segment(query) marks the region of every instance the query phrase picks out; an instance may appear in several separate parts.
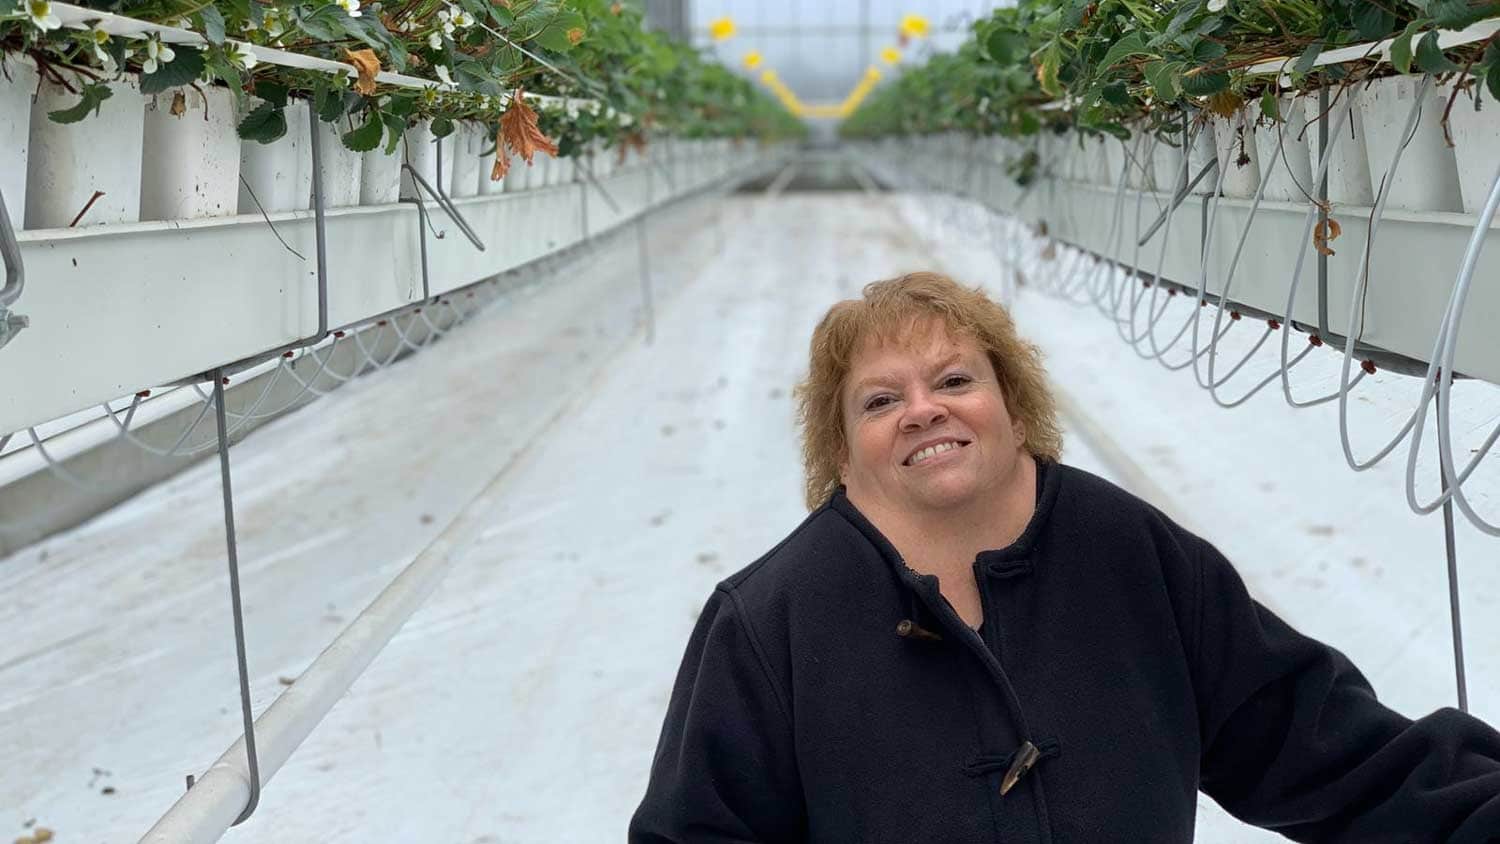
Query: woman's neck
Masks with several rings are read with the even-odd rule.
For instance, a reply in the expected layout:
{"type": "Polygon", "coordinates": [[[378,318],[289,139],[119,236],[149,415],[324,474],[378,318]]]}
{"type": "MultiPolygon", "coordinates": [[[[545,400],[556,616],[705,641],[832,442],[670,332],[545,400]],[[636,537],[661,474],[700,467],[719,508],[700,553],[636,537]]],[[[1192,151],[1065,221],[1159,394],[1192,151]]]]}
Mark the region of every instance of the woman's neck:
{"type": "Polygon", "coordinates": [[[1030,453],[1022,452],[1010,476],[1001,480],[989,495],[976,497],[969,506],[939,511],[907,512],[867,511],[858,500],[853,502],[890,541],[910,568],[919,572],[942,575],[968,570],[981,551],[1005,548],[1021,536],[1035,511],[1038,466],[1030,453]]]}

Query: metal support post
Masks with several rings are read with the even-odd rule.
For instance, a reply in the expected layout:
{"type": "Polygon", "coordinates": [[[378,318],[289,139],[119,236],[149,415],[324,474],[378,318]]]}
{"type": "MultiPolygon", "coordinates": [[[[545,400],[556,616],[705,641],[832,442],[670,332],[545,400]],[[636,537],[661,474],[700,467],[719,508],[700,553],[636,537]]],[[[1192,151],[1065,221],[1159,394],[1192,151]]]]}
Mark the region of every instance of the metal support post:
{"type": "MultiPolygon", "coordinates": [[[[1450,603],[1450,609],[1457,689],[1458,707],[1463,712],[1469,712],[1463,649],[1459,586],[1457,568],[1453,506],[1453,500],[1451,496],[1442,503],[1450,603]]],[[[1449,490],[1446,475],[1439,469],[1442,491],[1446,495],[1449,490]]]]}
{"type": "MultiPolygon", "coordinates": [[[[638,263],[646,328],[646,341],[648,345],[654,344],[654,309],[646,225],[647,210],[637,214],[635,222],[638,245],[638,263]]],[[[647,182],[647,208],[652,200],[654,181],[649,168],[646,172],[647,182]]]]}
{"type": "MultiPolygon", "coordinates": [[[[1326,341],[1331,338],[1328,323],[1328,256],[1319,249],[1317,259],[1318,320],[1319,337],[1326,341]]],[[[1326,85],[1319,89],[1319,112],[1322,117],[1318,122],[1318,144],[1320,156],[1326,158],[1330,156],[1327,116],[1329,105],[1328,89],[1326,85]]],[[[1327,168],[1324,167],[1317,186],[1317,197],[1319,205],[1318,218],[1319,231],[1326,233],[1328,226],[1328,185],[1327,168]]]]}

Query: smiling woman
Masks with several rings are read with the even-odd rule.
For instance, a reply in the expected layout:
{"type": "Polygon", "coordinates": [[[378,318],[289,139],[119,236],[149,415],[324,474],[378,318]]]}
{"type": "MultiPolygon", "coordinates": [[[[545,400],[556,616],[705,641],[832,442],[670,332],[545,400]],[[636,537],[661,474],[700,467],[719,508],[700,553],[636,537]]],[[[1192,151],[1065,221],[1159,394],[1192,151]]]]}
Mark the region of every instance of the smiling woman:
{"type": "Polygon", "coordinates": [[[629,827],[631,842],[1074,842],[1119,841],[1192,842],[1199,790],[1241,819],[1300,841],[1489,843],[1500,826],[1500,732],[1450,707],[1413,721],[1379,703],[1362,674],[1337,650],[1299,633],[1252,598],[1232,565],[1212,546],[1129,493],[1058,461],[1059,436],[1037,351],[1019,339],[1007,312],[982,294],[937,274],[920,273],[870,285],[861,300],[837,303],[813,333],[810,374],[798,392],[811,515],[768,554],[719,584],[699,618],[680,668],[645,796],[629,827]]]}

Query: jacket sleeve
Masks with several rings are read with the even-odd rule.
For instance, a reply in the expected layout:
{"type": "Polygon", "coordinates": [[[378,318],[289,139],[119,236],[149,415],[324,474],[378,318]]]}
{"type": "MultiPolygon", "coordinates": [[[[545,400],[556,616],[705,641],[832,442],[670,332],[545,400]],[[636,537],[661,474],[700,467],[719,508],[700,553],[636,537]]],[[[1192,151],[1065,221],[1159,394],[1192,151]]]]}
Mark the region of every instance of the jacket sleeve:
{"type": "Polygon", "coordinates": [[[1251,597],[1232,565],[1210,544],[1197,539],[1193,591],[1191,630],[1185,637],[1197,698],[1202,744],[1200,788],[1236,817],[1302,842],[1446,842],[1464,844],[1500,841],[1500,733],[1481,721],[1452,708],[1442,708],[1414,722],[1379,703],[1368,681],[1340,651],[1298,633],[1251,597]]]}
{"type": "Polygon", "coordinates": [[[645,795],[630,824],[628,840],[633,844],[747,844],[751,842],[795,842],[805,840],[805,813],[786,701],[773,682],[762,652],[730,592],[723,586],[710,597],[690,638],[671,697],[645,795]]]}

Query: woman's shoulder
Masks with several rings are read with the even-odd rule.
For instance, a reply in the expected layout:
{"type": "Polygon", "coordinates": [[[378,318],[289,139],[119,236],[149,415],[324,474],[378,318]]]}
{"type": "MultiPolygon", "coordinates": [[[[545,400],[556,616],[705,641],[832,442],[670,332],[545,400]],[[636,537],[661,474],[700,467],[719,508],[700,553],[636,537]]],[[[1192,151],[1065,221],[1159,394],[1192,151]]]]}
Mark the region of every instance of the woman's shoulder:
{"type": "Polygon", "coordinates": [[[894,593],[894,580],[879,550],[836,508],[826,503],[813,511],[781,540],[753,562],[721,581],[718,586],[748,619],[780,626],[802,619],[835,615],[854,608],[846,605],[857,594],[856,602],[884,599],[887,591],[894,593]]]}

